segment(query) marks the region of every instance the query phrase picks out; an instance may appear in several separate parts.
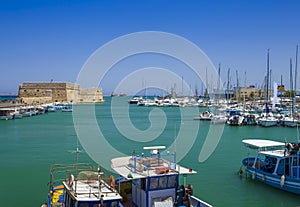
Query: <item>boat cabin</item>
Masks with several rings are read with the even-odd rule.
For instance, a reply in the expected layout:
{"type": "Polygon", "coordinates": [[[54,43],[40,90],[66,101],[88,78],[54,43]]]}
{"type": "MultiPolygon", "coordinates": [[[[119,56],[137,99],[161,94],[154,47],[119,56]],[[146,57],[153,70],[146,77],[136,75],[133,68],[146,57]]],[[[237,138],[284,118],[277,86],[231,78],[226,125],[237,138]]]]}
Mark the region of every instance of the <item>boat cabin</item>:
{"type": "Polygon", "coordinates": [[[170,206],[210,206],[210,205],[192,196],[192,187],[188,188],[186,185],[186,176],[190,174],[195,174],[196,172],[191,169],[185,168],[176,164],[176,154],[167,152],[166,154],[160,153],[159,149],[164,149],[164,146],[156,146],[154,147],[144,147],[145,150],[150,150],[150,155],[140,154],[142,155],[134,155],[112,159],[112,169],[122,177],[124,181],[131,181],[131,188],[132,205],[135,207],[170,206]],[[184,175],[184,181],[183,185],[179,185],[179,176],[184,175]],[[190,204],[194,201],[194,205],[190,204]]]}

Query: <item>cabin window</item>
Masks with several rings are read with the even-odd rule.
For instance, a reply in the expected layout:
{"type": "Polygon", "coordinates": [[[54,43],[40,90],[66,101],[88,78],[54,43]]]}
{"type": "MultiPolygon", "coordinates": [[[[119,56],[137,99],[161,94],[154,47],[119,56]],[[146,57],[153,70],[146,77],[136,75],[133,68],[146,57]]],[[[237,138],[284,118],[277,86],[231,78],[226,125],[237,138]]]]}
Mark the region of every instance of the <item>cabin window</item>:
{"type": "Polygon", "coordinates": [[[176,176],[169,176],[168,179],[168,187],[175,187],[176,185],[176,176]]]}
{"type": "Polygon", "coordinates": [[[167,186],[167,177],[165,176],[161,177],[159,179],[159,188],[166,188],[167,186]]]}
{"type": "Polygon", "coordinates": [[[285,170],[284,167],[285,169],[284,163],[284,159],[281,159],[278,166],[277,173],[277,174],[281,176],[282,174],[283,176],[285,170]]]}
{"type": "Polygon", "coordinates": [[[150,178],[150,189],[156,189],[158,186],[158,178],[150,178]]]}
{"type": "Polygon", "coordinates": [[[299,166],[300,164],[300,159],[296,157],[294,157],[293,160],[293,166],[299,166]]]}

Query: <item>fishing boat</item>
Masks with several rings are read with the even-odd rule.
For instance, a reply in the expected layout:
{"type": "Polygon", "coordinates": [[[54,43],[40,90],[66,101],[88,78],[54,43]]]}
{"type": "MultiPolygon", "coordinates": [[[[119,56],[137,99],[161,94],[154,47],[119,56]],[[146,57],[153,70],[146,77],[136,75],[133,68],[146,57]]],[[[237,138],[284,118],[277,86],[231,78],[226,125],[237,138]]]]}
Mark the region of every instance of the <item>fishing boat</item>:
{"type": "MultiPolygon", "coordinates": [[[[248,155],[244,160],[243,158],[242,164],[246,171],[246,175],[250,175],[252,178],[276,188],[290,192],[300,194],[300,162],[299,143],[287,143],[261,139],[246,139],[242,141],[248,149],[248,155]],[[250,156],[250,151],[254,151],[252,150],[256,151],[254,156],[250,156]]],[[[241,167],[240,173],[242,176],[243,172],[241,167]]]]}
{"type": "Polygon", "coordinates": [[[48,199],[47,203],[42,205],[44,207],[93,207],[103,206],[108,207],[116,207],[120,206],[121,198],[122,198],[114,187],[113,178],[110,179],[110,184],[106,183],[102,175],[103,173],[100,168],[101,167],[96,168],[89,164],[83,164],[77,163],[75,164],[56,164],[51,166],[50,173],[50,186],[48,194],[48,199]]]}
{"type": "Polygon", "coordinates": [[[165,146],[154,146],[152,147],[144,147],[144,150],[150,150],[147,154],[142,153],[139,155],[133,154],[129,156],[115,158],[111,160],[111,167],[115,172],[121,176],[120,179],[117,179],[119,186],[120,192],[129,192],[123,196],[126,197],[128,201],[128,206],[143,207],[162,207],[160,206],[168,207],[179,206],[200,207],[210,207],[211,205],[197,198],[193,194],[193,189],[191,184],[187,185],[186,180],[188,175],[196,174],[196,172],[190,168],[186,168],[181,166],[176,163],[176,153],[167,152],[166,154],[160,152],[161,149],[165,149],[165,146]],[[130,190],[122,190],[120,184],[124,182],[129,182],[130,190]],[[183,183],[179,185],[179,176],[183,176],[183,183]]]}

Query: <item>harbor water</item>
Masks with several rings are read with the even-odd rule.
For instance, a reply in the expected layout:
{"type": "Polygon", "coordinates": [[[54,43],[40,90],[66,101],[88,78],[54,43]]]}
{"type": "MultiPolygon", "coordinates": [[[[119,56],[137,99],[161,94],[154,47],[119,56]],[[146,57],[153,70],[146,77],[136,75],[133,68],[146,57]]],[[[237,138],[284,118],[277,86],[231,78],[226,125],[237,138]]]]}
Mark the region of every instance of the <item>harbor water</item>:
{"type": "MultiPolygon", "coordinates": [[[[142,151],[142,146],[157,145],[171,145],[182,124],[189,126],[199,126],[199,131],[191,149],[179,163],[199,172],[188,177],[187,182],[193,184],[195,195],[214,206],[253,206],[260,207],[271,206],[294,207],[300,205],[300,196],[270,187],[248,177],[239,175],[242,160],[247,154],[246,149],[240,141],[245,138],[262,138],[280,141],[297,141],[298,134],[296,128],[287,128],[281,127],[263,128],[259,126],[245,126],[237,127],[225,125],[220,141],[211,156],[201,164],[198,160],[199,155],[211,123],[192,119],[198,114],[191,115],[182,119],[181,114],[186,112],[192,108],[166,107],[160,109],[165,113],[167,124],[159,137],[150,142],[139,142],[128,139],[118,131],[111,114],[111,97],[106,97],[104,103],[95,105],[96,118],[103,134],[114,148],[125,154],[142,151]]],[[[78,141],[72,118],[72,112],[57,112],[14,120],[0,120],[0,156],[1,160],[0,171],[1,182],[0,187],[0,206],[13,207],[17,206],[28,207],[40,206],[47,201],[47,197],[50,165],[60,163],[76,163],[75,151],[78,141]]],[[[129,108],[130,120],[137,130],[146,130],[151,126],[149,115],[154,108],[148,107],[139,107],[131,104],[129,108]]],[[[120,109],[128,110],[128,97],[114,97],[120,100],[120,109]]],[[[94,162],[86,153],[79,153],[79,162],[94,162]]],[[[100,152],[102,146],[96,146],[100,152]]],[[[83,110],[86,105],[82,105],[83,110]]],[[[122,117],[122,112],[118,118],[122,117]]]]}

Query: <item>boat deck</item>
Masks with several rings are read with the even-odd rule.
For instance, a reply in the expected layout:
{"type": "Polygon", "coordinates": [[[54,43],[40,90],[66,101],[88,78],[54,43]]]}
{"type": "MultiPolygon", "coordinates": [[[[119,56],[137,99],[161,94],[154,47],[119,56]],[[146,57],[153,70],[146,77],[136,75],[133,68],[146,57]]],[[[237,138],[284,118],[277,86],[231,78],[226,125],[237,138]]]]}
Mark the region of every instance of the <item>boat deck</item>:
{"type": "Polygon", "coordinates": [[[188,169],[172,162],[162,159],[157,160],[157,159],[149,157],[139,157],[139,158],[135,160],[132,156],[128,156],[126,157],[121,157],[113,159],[112,158],[112,162],[111,166],[114,171],[127,179],[136,179],[150,177],[154,176],[178,174],[194,174],[197,172],[191,169],[188,169]]]}
{"type": "Polygon", "coordinates": [[[97,180],[77,180],[79,181],[74,181],[73,185],[70,187],[67,182],[63,182],[63,184],[67,190],[69,190],[76,199],[78,201],[97,201],[102,198],[104,200],[112,200],[121,199],[121,197],[117,191],[108,185],[103,181],[101,179],[101,188],[99,188],[99,181],[97,180]]]}

